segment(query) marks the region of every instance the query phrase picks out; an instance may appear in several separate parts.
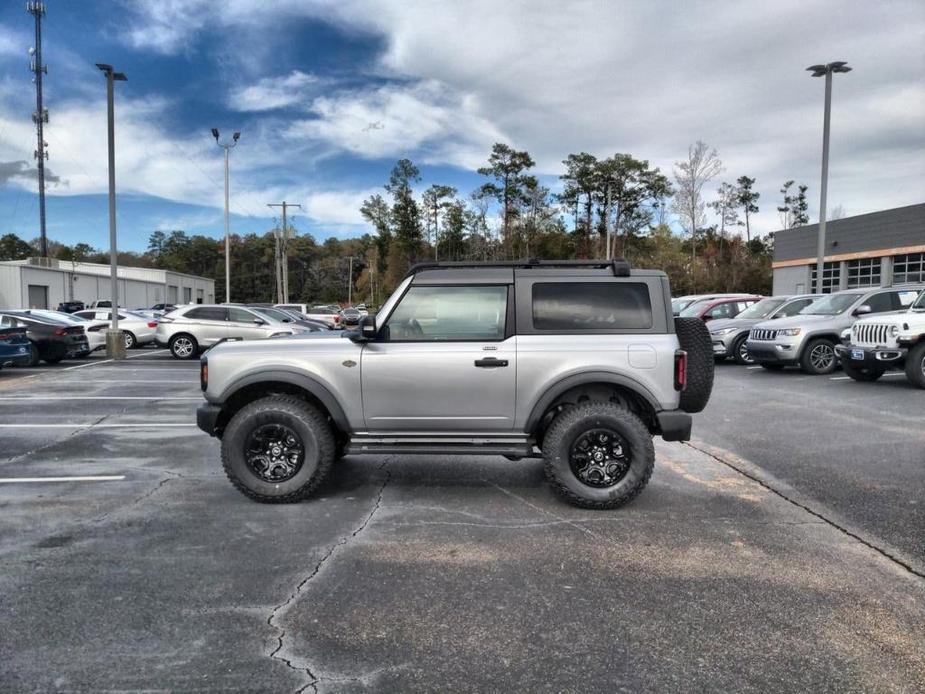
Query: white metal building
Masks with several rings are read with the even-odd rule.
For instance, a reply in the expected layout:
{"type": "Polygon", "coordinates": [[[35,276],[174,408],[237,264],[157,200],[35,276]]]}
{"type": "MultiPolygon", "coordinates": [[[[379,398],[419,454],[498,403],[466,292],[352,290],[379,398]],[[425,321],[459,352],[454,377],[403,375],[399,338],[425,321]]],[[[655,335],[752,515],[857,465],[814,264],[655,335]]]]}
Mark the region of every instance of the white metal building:
{"type": "MultiPolygon", "coordinates": [[[[82,301],[87,304],[97,300],[111,300],[110,265],[33,258],[28,260],[0,262],[0,308],[56,308],[63,301],[82,301]]],[[[117,272],[119,290],[119,305],[128,309],[148,307],[161,303],[187,304],[192,303],[214,303],[215,297],[214,280],[165,270],[133,267],[118,267],[117,272]]]]}

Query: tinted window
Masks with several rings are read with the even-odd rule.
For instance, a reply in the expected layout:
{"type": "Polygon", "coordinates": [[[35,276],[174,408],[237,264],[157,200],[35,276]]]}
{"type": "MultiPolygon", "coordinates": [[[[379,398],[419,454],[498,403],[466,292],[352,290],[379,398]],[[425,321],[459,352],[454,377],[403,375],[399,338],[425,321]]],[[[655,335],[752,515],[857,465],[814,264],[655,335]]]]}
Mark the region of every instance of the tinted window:
{"type": "Polygon", "coordinates": [[[781,309],[777,314],[781,317],[789,317],[795,315],[808,306],[815,300],[811,298],[805,298],[790,302],[781,309]]]}
{"type": "Polygon", "coordinates": [[[508,286],[449,286],[433,287],[419,286],[410,288],[404,296],[389,319],[387,326],[389,339],[395,341],[450,341],[473,340],[500,340],[504,338],[508,286]]]}
{"type": "Polygon", "coordinates": [[[893,292],[882,292],[884,293],[875,294],[870,297],[863,303],[871,307],[871,313],[877,313],[891,311],[896,309],[893,304],[893,292]]]}
{"type": "Polygon", "coordinates": [[[614,282],[575,282],[571,283],[538,283],[533,285],[533,324],[535,329],[572,331],[628,329],[644,329],[652,327],[652,313],[647,284],[642,283],[614,282]]]}
{"type": "Polygon", "coordinates": [[[15,319],[11,317],[3,314],[0,318],[0,327],[14,327],[18,324],[15,319]]]}
{"type": "Polygon", "coordinates": [[[204,320],[213,320],[224,321],[226,318],[226,309],[218,307],[202,307],[192,309],[184,314],[185,318],[204,320]]]}
{"type": "Polygon", "coordinates": [[[258,316],[246,310],[239,308],[230,307],[228,310],[230,321],[251,323],[255,320],[259,320],[258,316]]]}

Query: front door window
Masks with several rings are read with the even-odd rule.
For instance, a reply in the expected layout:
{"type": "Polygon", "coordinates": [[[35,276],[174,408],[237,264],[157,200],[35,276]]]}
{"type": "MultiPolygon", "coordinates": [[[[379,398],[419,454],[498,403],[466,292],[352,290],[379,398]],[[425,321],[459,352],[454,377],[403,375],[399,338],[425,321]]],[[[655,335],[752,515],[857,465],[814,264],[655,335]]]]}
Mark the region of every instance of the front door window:
{"type": "Polygon", "coordinates": [[[383,337],[392,342],[461,341],[496,341],[504,339],[507,304],[507,286],[417,286],[409,289],[387,322],[383,337]]]}

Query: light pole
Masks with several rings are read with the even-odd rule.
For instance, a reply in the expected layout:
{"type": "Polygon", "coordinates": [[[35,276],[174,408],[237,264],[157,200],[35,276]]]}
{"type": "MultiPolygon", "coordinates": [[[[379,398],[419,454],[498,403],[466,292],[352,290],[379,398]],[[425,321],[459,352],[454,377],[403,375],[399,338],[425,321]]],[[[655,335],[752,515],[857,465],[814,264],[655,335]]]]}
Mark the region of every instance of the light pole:
{"type": "Polygon", "coordinates": [[[811,72],[813,77],[825,77],[825,98],[821,184],[819,226],[817,246],[816,293],[822,293],[825,248],[827,189],[830,124],[832,77],[833,73],[846,73],[852,70],[845,61],[836,61],[829,64],[812,66],[806,69],[811,72]]]}
{"type": "Polygon", "coordinates": [[[104,73],[107,81],[107,101],[109,190],[110,260],[111,288],[111,306],[110,313],[112,321],[106,339],[107,356],[112,359],[121,359],[125,357],[125,342],[118,325],[119,298],[117,272],[117,238],[116,227],[115,182],[114,125],[114,81],[126,81],[125,73],[114,72],[111,65],[103,64],[95,64],[104,73]]]}
{"type": "Polygon", "coordinates": [[[223,143],[219,141],[219,130],[212,127],[211,132],[217,143],[220,147],[224,149],[224,210],[225,232],[225,270],[226,280],[225,303],[230,303],[230,232],[229,209],[229,151],[236,146],[240,136],[240,132],[233,132],[232,141],[223,143]]]}

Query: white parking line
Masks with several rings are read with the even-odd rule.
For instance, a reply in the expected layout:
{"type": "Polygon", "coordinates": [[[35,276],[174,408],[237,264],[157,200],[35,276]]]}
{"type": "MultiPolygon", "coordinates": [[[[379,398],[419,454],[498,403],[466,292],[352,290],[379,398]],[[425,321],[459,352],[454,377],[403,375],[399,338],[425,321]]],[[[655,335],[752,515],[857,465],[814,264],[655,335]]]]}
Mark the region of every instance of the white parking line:
{"type": "Polygon", "coordinates": [[[125,475],[111,475],[109,476],[80,476],[58,477],[33,477],[11,478],[0,478],[0,484],[15,483],[32,483],[55,482],[92,482],[115,481],[120,481],[125,479],[125,475]]]}
{"type": "MultiPolygon", "coordinates": [[[[187,385],[194,384],[198,387],[198,383],[195,379],[177,380],[166,380],[162,379],[141,381],[139,380],[113,379],[92,379],[91,384],[131,384],[148,387],[147,386],[167,384],[182,384],[187,385]]],[[[70,381],[66,383],[72,383],[76,385],[86,385],[87,381],[70,381]]]]}
{"type": "Polygon", "coordinates": [[[166,349],[154,350],[156,351],[145,352],[131,356],[127,356],[127,359],[137,359],[142,358],[147,356],[148,357],[157,354],[162,354],[170,351],[166,349]]]}
{"type": "Polygon", "coordinates": [[[62,371],[67,371],[84,368],[92,366],[96,366],[105,363],[115,361],[112,359],[107,359],[105,360],[97,361],[64,368],[62,371]]]}
{"type": "Polygon", "coordinates": [[[759,365],[760,366],[751,366],[745,367],[749,370],[759,369],[763,368],[759,365]]]}
{"type": "MultiPolygon", "coordinates": [[[[82,400],[129,400],[152,401],[169,400],[192,401],[201,401],[204,399],[200,396],[89,396],[74,396],[68,395],[65,399],[69,401],[82,400]]],[[[0,401],[58,401],[62,400],[62,395],[50,396],[40,396],[21,395],[17,396],[0,396],[0,401]]]]}
{"type": "MultiPolygon", "coordinates": [[[[905,377],[905,373],[901,372],[882,373],[882,377],[905,377]]],[[[850,376],[839,376],[837,377],[830,377],[829,381],[830,380],[839,380],[837,381],[846,380],[851,380],[850,376]]]]}
{"type": "Polygon", "coordinates": [[[165,428],[188,427],[197,427],[196,423],[185,422],[181,423],[105,423],[95,424],[91,422],[85,423],[72,423],[68,424],[56,423],[46,423],[0,424],[0,428],[7,429],[42,428],[66,428],[70,429],[79,428],[90,428],[94,429],[107,428],[165,428]]]}

